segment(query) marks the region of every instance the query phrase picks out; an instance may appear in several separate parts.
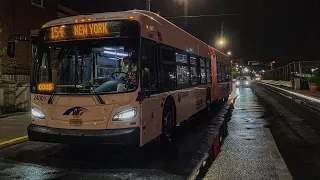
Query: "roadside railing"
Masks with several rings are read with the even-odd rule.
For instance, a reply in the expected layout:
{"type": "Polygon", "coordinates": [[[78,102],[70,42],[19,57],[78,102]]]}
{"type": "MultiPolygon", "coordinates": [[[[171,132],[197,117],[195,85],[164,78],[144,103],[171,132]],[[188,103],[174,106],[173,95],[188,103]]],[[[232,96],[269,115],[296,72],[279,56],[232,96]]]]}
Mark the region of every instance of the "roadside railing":
{"type": "Polygon", "coordinates": [[[279,67],[276,69],[267,71],[262,75],[263,79],[267,80],[271,80],[280,81],[278,80],[287,81],[291,81],[293,76],[294,77],[306,78],[311,76],[313,71],[318,68],[320,68],[320,61],[300,61],[298,62],[294,62],[290,63],[283,67],[279,67]]]}

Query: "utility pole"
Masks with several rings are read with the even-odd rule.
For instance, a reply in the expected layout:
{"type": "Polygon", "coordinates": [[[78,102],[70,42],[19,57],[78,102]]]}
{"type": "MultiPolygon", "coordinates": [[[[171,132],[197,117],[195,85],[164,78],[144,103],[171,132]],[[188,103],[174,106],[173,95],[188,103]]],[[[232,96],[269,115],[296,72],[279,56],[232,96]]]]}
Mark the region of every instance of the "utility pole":
{"type": "Polygon", "coordinates": [[[221,24],[221,32],[220,36],[221,34],[220,38],[222,39],[223,38],[224,28],[224,23],[222,19],[221,24]]]}

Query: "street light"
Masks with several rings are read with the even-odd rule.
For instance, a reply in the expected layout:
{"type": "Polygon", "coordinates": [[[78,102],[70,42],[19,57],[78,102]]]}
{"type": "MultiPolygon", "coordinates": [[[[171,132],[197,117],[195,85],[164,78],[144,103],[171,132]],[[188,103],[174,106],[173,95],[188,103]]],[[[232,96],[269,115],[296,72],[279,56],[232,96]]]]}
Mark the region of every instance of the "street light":
{"type": "Polygon", "coordinates": [[[273,70],[273,64],[277,63],[274,61],[272,61],[271,64],[271,70],[273,70]]]}
{"type": "Polygon", "coordinates": [[[225,47],[228,43],[226,39],[223,37],[219,37],[216,41],[215,43],[217,47],[221,48],[221,49],[225,47]]]}
{"type": "Polygon", "coordinates": [[[232,55],[232,53],[233,52],[229,51],[228,50],[227,55],[231,56],[229,55],[232,55]]]}

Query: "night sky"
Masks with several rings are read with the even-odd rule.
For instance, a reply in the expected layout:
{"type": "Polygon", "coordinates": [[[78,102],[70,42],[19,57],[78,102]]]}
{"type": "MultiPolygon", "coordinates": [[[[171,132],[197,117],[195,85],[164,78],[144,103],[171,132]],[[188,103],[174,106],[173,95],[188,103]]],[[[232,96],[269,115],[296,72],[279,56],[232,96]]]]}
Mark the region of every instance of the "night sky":
{"type": "MultiPolygon", "coordinates": [[[[234,14],[242,13],[236,16],[229,16],[194,18],[187,18],[187,24],[183,18],[169,20],[198,38],[211,45],[214,45],[214,39],[220,36],[220,26],[222,20],[224,23],[224,35],[228,40],[228,45],[223,51],[231,50],[235,58],[242,58],[247,61],[249,60],[266,61],[276,61],[279,66],[293,61],[320,60],[320,0],[188,0],[188,15],[234,14]]],[[[145,9],[145,0],[60,0],[62,4],[75,10],[81,13],[89,13],[115,11],[134,9],[145,9]]],[[[183,0],[153,0],[152,11],[159,13],[164,17],[180,16],[184,14],[183,0]]]]}

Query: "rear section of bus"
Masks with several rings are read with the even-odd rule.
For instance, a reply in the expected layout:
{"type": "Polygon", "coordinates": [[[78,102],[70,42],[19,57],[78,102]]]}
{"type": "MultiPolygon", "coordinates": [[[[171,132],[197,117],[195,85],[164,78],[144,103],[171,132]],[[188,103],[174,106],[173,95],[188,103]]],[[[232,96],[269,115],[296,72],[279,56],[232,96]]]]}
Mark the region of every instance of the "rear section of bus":
{"type": "Polygon", "coordinates": [[[107,18],[102,14],[98,15],[80,16],[71,17],[50,22],[42,28],[33,47],[33,63],[31,83],[32,123],[28,128],[28,135],[30,140],[37,141],[65,143],[96,143],[134,145],[140,145],[140,129],[139,102],[136,101],[139,88],[139,75],[138,65],[140,45],[140,24],[125,13],[123,15],[117,14],[110,14],[107,18]],[[109,18],[113,16],[117,18],[109,18]]]}

